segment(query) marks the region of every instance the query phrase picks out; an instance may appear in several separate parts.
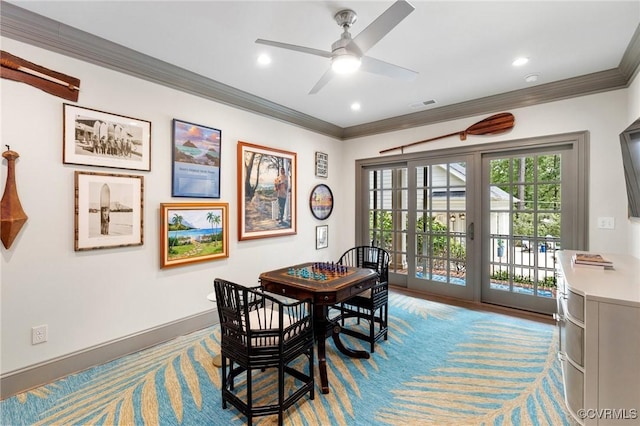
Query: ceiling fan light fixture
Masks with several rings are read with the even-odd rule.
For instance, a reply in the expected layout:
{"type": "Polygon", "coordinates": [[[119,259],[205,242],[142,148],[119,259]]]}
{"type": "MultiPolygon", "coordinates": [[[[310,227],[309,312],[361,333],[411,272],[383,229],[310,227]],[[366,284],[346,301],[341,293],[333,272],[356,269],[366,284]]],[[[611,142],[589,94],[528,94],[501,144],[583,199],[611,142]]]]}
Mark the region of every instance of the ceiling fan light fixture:
{"type": "Polygon", "coordinates": [[[359,68],[361,64],[360,58],[351,54],[343,54],[332,58],[332,63],[331,65],[334,72],[338,74],[350,74],[356,72],[359,68]]]}

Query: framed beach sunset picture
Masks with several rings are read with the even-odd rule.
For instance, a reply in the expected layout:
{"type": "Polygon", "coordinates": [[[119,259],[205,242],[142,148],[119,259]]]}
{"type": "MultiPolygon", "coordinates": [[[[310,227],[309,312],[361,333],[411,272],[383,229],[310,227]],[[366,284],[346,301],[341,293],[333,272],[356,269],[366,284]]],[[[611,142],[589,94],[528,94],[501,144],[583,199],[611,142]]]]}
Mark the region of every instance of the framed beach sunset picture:
{"type": "Polygon", "coordinates": [[[160,207],[160,221],[161,229],[160,233],[161,249],[161,268],[176,266],[199,262],[221,259],[229,257],[228,244],[228,203],[163,203],[160,207]]]}

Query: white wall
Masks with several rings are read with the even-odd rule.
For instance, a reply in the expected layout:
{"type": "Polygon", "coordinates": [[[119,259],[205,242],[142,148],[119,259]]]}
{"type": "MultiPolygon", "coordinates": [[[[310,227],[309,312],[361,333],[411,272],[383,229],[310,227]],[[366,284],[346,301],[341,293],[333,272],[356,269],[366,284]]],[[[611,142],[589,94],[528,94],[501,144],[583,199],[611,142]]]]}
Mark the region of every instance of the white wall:
{"type": "MultiPolygon", "coordinates": [[[[256,284],[259,272],[313,259],[333,260],[354,242],[355,159],[377,157],[379,150],[464,129],[485,115],[342,142],[283,123],[186,94],[21,43],[2,38],[2,49],[43,66],[80,78],[81,92],[78,105],[152,121],[152,172],[136,172],[62,164],[62,100],[30,86],[1,79],[1,145],[10,144],[20,155],[16,168],[19,195],[29,219],[10,250],[1,249],[1,373],[6,373],[212,309],[205,296],[211,292],[213,279],[218,276],[248,284],[256,284]],[[222,178],[221,201],[230,202],[230,258],[164,270],[159,269],[159,203],[187,201],[171,198],[171,120],[176,118],[222,129],[222,178]],[[292,236],[237,242],[236,149],[237,140],[298,152],[298,235],[292,236]],[[79,170],[144,175],[144,246],[80,252],[73,251],[73,172],[79,170]],[[322,222],[313,218],[308,207],[309,192],[316,183],[327,183],[333,190],[336,204],[331,218],[322,222]],[[314,178],[314,151],[321,151],[329,154],[329,179],[314,178]],[[315,251],[315,226],[329,224],[329,249],[315,251]],[[49,342],[34,346],[30,344],[31,326],[49,325],[49,342]]],[[[590,222],[591,250],[606,252],[625,252],[629,246],[640,252],[639,226],[630,224],[626,217],[626,199],[618,135],[640,111],[640,95],[637,81],[632,89],[633,113],[628,113],[627,89],[515,110],[516,126],[510,134],[493,137],[470,136],[464,144],[473,144],[587,130],[591,139],[590,222]],[[609,231],[595,229],[597,216],[614,216],[617,229],[609,231]]],[[[420,146],[414,150],[438,149],[462,143],[455,137],[420,146]]],[[[6,168],[3,160],[1,180],[4,188],[6,168]]]]}
{"type": "MultiPolygon", "coordinates": [[[[308,200],[312,187],[319,183],[326,183],[337,192],[341,183],[337,161],[340,156],[341,142],[294,126],[222,105],[8,39],[2,39],[2,49],[33,62],[81,79],[81,90],[78,105],[152,121],[151,173],[62,164],[62,105],[65,101],[26,84],[0,79],[1,101],[1,142],[20,154],[16,164],[17,186],[22,205],[29,219],[9,250],[2,247],[1,276],[1,370],[5,373],[212,309],[212,303],[205,298],[213,289],[213,278],[220,277],[256,286],[260,272],[310,260],[336,260],[351,242],[352,236],[338,219],[341,211],[348,208],[340,197],[335,203],[334,214],[324,221],[317,221],[311,214],[308,200]],[[237,237],[236,146],[238,140],[296,152],[298,164],[298,235],[238,242],[237,237]],[[144,246],[75,252],[73,236],[74,210],[74,170],[144,175],[144,246]],[[194,201],[228,201],[230,208],[230,255],[227,259],[166,269],[159,268],[159,204],[165,202],[189,202],[194,201]],[[222,129],[221,200],[171,198],[171,122],[175,118],[222,129]],[[329,179],[320,179],[314,176],[315,151],[327,152],[329,160],[329,179]],[[315,226],[329,224],[329,249],[315,250],[315,226]],[[49,339],[45,344],[31,345],[31,327],[48,323],[49,339]]],[[[2,189],[6,180],[6,160],[2,159],[2,189]]]]}

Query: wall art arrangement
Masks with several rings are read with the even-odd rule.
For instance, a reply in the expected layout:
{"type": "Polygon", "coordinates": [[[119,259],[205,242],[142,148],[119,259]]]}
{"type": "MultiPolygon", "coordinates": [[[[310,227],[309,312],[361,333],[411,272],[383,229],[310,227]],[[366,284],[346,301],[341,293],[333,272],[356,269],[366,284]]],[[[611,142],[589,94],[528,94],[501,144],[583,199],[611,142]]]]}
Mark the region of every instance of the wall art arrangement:
{"type": "Polygon", "coordinates": [[[314,187],[311,193],[309,201],[311,212],[316,219],[323,220],[328,218],[332,212],[333,208],[333,195],[330,188],[324,184],[319,184],[314,187]]]}
{"type": "Polygon", "coordinates": [[[138,176],[76,171],[74,176],[75,188],[75,194],[74,247],[76,251],[143,245],[143,176],[138,176]]]}
{"type": "Polygon", "coordinates": [[[315,174],[317,177],[328,178],[328,154],[320,152],[315,152],[315,174]]]}
{"type": "Polygon", "coordinates": [[[220,259],[229,257],[228,243],[229,239],[228,235],[228,203],[163,203],[160,207],[160,238],[161,268],[177,266],[193,263],[220,259]]]}
{"type": "Polygon", "coordinates": [[[297,153],[266,147],[239,141],[237,146],[238,194],[238,214],[239,240],[244,240],[297,234],[297,227],[296,209],[297,201],[297,153]]]}
{"type": "Polygon", "coordinates": [[[151,122],[143,120],[81,107],[69,104],[63,104],[63,163],[146,171],[150,171],[151,141],[151,122]]]}
{"type": "Polygon", "coordinates": [[[327,248],[328,246],[328,225],[322,225],[316,227],[316,249],[320,249],[327,248]]]}
{"type": "Polygon", "coordinates": [[[179,120],[173,119],[173,151],[172,182],[172,197],[220,198],[220,188],[221,130],[179,120]]]}

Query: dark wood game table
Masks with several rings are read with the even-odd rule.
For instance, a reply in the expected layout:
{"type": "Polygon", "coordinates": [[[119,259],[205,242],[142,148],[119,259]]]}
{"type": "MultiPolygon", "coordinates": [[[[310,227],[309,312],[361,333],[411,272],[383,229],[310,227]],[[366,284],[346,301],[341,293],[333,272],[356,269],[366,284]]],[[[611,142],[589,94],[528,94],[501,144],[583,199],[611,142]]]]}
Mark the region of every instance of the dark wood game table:
{"type": "Polygon", "coordinates": [[[326,279],[315,279],[312,275],[314,269],[315,261],[262,273],[259,278],[262,288],[269,292],[300,300],[309,299],[313,300],[314,310],[314,332],[317,342],[317,352],[322,394],[329,393],[326,365],[326,351],[325,340],[330,334],[338,350],[348,356],[356,358],[369,358],[369,352],[355,350],[345,347],[339,336],[341,329],[340,325],[328,318],[328,310],[330,306],[344,301],[372,287],[376,282],[378,276],[377,272],[369,269],[350,267],[345,267],[344,273],[325,273],[326,279]],[[295,270],[299,273],[304,270],[311,272],[309,277],[295,275],[295,270]]]}

